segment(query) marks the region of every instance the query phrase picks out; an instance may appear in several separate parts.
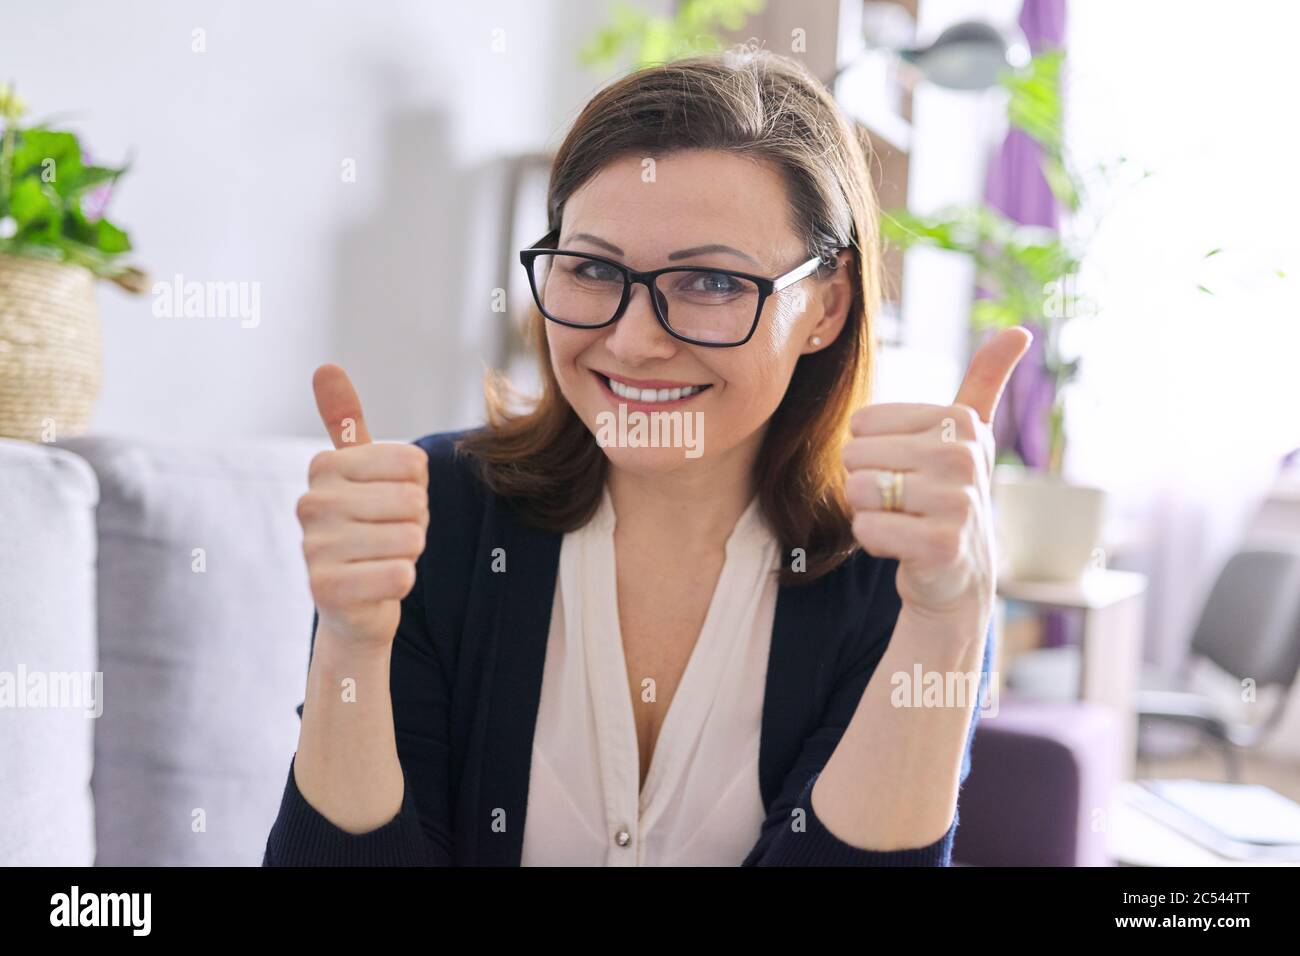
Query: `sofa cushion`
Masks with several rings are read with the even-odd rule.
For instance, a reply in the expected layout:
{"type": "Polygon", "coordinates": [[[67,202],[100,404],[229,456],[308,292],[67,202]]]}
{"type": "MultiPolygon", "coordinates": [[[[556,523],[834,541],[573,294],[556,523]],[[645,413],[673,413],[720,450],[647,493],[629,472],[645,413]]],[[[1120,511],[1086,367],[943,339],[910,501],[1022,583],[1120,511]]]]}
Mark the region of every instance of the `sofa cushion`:
{"type": "Polygon", "coordinates": [[[65,445],[90,461],[99,479],[99,648],[105,687],[105,713],[98,723],[93,784],[98,836],[97,865],[258,865],[282,795],[284,767],[296,747],[299,722],[294,708],[304,691],[312,609],[294,504],[305,490],[308,462],[325,441],[226,441],[200,446],[94,437],[68,440],[65,445]]]}
{"type": "Polygon", "coordinates": [[[94,474],[83,459],[47,445],[0,439],[0,822],[0,866],[37,865],[87,866],[94,861],[94,813],[91,788],[95,714],[95,509],[97,490],[94,474]]]}

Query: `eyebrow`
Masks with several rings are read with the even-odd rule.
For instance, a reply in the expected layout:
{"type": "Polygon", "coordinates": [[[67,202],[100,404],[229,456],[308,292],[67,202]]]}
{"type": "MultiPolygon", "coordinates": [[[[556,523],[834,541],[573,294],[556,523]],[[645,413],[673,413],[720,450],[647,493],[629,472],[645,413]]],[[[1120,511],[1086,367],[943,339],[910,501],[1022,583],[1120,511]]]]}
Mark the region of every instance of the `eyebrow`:
{"type": "MultiPolygon", "coordinates": [[[[667,256],[668,261],[674,261],[712,253],[723,253],[737,256],[761,268],[762,264],[751,256],[735,248],[722,244],[714,243],[676,251],[667,256]]],[[[576,233],[569,237],[569,242],[586,241],[614,254],[620,256],[625,256],[624,250],[598,237],[588,233],[576,233]]]]}

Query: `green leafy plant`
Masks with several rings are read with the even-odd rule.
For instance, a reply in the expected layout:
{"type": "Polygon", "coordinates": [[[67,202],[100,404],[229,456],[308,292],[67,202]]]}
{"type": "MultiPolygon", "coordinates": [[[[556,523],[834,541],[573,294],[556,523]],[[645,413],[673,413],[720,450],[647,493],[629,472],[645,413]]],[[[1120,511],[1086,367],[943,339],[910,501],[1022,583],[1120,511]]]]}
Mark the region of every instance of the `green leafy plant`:
{"type": "MultiPolygon", "coordinates": [[[[1085,236],[1064,237],[1049,229],[1022,225],[986,203],[953,206],[931,215],[917,215],[905,209],[891,210],[882,217],[882,234],[886,241],[904,250],[925,246],[969,255],[975,265],[976,283],[982,294],[973,303],[971,321],[976,329],[1008,327],[1028,321],[1036,324],[1043,339],[1043,361],[1055,388],[1048,423],[1048,471],[1060,473],[1065,449],[1064,391],[1078,373],[1078,360],[1066,360],[1061,351],[1062,330],[1071,319],[1091,311],[1091,306],[1077,291],[1076,277],[1087,242],[1085,236]]],[[[1053,49],[1034,56],[1023,70],[1006,72],[1001,81],[1007,93],[1007,114],[1010,125],[1024,132],[1041,147],[1041,169],[1058,206],[1071,213],[1080,211],[1086,191],[1085,181],[1074,168],[1064,146],[1062,103],[1060,89],[1064,53],[1053,49]]]]}
{"type": "Polygon", "coordinates": [[[0,254],[76,264],[133,292],[144,291],[145,274],[123,260],[132,247],[128,234],[103,215],[112,187],[128,167],[107,167],[89,162],[75,133],[52,129],[42,124],[20,125],[25,106],[10,87],[0,86],[0,210],[0,254]]]}
{"type": "Polygon", "coordinates": [[[669,61],[694,53],[720,49],[722,45],[721,30],[738,30],[750,15],[763,11],[767,0],[681,0],[672,16],[653,15],[631,4],[618,2],[612,9],[610,24],[602,28],[579,52],[580,63],[592,67],[606,67],[616,62],[629,51],[635,68],[669,61]]]}

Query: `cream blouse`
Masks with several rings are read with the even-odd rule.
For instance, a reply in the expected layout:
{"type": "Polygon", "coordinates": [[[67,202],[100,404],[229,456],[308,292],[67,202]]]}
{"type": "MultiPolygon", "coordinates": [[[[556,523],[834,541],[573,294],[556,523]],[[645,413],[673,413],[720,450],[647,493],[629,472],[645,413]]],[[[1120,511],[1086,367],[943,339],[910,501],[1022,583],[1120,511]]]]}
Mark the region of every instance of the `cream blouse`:
{"type": "Polygon", "coordinates": [[[659,734],[643,792],[640,788],[639,752],[617,608],[613,505],[607,489],[592,521],[563,537],[532,756],[522,856],[523,866],[555,865],[604,866],[740,865],[757,841],[765,815],[758,770],[762,711],[778,587],[779,548],[754,498],[727,540],[725,560],[705,621],[659,734]]]}

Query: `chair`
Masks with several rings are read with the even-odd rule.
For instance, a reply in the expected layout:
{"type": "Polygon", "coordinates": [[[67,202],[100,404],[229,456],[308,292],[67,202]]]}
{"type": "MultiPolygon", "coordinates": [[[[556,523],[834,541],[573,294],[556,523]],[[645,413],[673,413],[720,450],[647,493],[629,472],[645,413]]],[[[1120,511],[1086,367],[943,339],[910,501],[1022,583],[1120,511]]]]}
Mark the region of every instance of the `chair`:
{"type": "Polygon", "coordinates": [[[1003,693],[996,716],[981,717],[973,741],[970,775],[959,796],[959,822],[952,855],[954,865],[973,866],[1087,867],[1112,865],[1105,822],[1121,772],[1119,747],[1121,718],[1110,708],[1085,701],[1035,699],[1003,693]]]}
{"type": "Polygon", "coordinates": [[[1159,721],[1193,727],[1218,744],[1224,757],[1229,782],[1240,782],[1240,750],[1257,745],[1278,723],[1300,667],[1300,552],[1265,545],[1241,550],[1229,560],[1213,586],[1192,639],[1191,646],[1171,688],[1146,687],[1137,693],[1137,709],[1141,727],[1159,721]],[[1212,699],[1189,688],[1193,668],[1201,660],[1207,660],[1234,678],[1254,680],[1257,692],[1273,685],[1282,691],[1264,720],[1246,723],[1230,718],[1212,699]]]}

